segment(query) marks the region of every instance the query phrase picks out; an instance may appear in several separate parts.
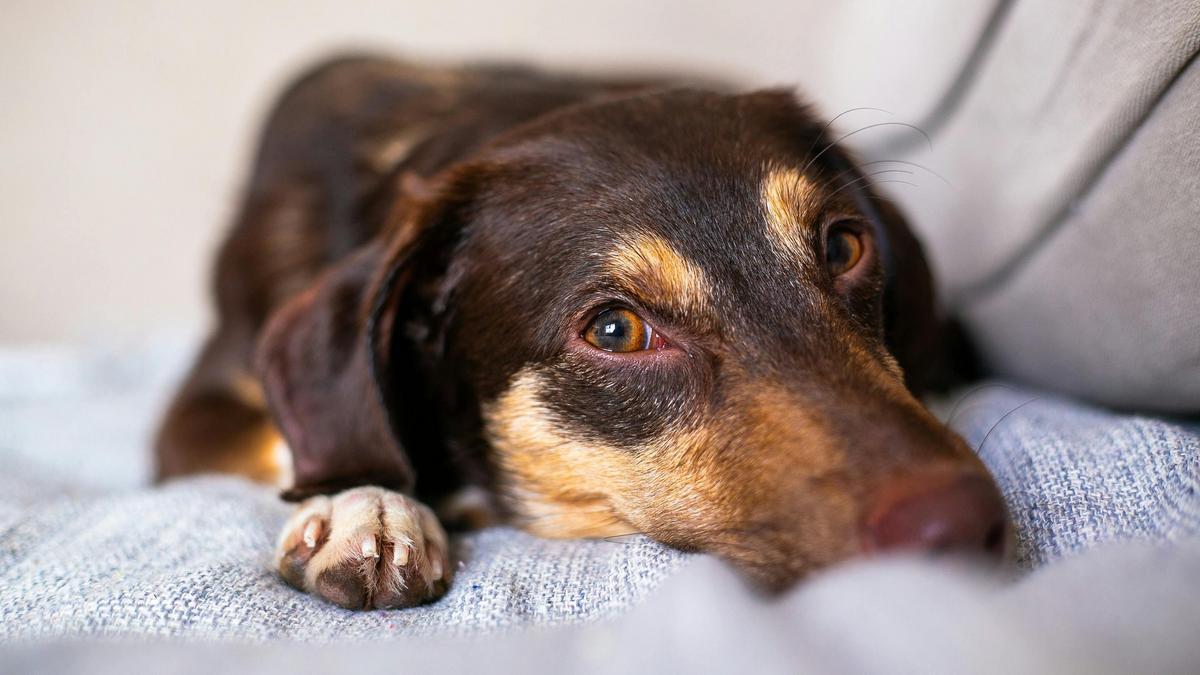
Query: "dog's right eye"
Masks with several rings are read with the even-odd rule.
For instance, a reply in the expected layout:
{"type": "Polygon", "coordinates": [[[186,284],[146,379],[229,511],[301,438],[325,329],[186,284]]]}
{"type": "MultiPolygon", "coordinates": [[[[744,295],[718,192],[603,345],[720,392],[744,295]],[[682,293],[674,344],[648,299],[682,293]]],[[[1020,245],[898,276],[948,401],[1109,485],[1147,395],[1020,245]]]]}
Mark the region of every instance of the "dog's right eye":
{"type": "Polygon", "coordinates": [[[666,342],[648,323],[631,310],[624,308],[613,308],[602,311],[593,318],[581,336],[594,347],[610,352],[623,353],[665,348],[666,342]]]}

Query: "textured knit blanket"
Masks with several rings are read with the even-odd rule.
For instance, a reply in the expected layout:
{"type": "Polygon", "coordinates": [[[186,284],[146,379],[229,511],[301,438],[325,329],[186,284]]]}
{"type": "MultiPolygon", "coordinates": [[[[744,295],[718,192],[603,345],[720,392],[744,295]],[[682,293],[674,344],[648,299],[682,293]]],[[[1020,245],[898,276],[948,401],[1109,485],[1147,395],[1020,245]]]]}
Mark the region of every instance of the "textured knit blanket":
{"type": "MultiPolygon", "coordinates": [[[[638,536],[614,541],[545,541],[502,527],[470,535],[458,542],[458,576],[446,598],[422,608],[364,613],[344,611],[286,587],[270,568],[271,545],[289,509],[269,489],[234,478],[208,477],[148,488],[148,434],[187,352],[170,341],[116,350],[6,349],[0,357],[0,640],[22,642],[94,637],[311,642],[394,639],[415,654],[412,637],[522,633],[492,647],[525,656],[524,644],[550,639],[515,629],[592,623],[552,639],[569,649],[556,657],[584,670],[595,641],[620,638],[648,643],[645,663],[685,662],[722,645],[754,644],[767,665],[806,663],[812,668],[854,669],[920,656],[913,669],[950,669],[990,654],[988,663],[1013,667],[1090,663],[1107,668],[1138,665],[1166,668],[1200,666],[1195,629],[1181,635],[1180,622],[1200,627],[1200,437],[1192,423],[1119,415],[997,383],[962,392],[938,406],[994,471],[1017,525],[1020,562],[1016,580],[1003,583],[927,563],[901,560],[852,565],[819,576],[781,601],[766,602],[747,590],[721,565],[702,556],[686,556],[638,536]],[[1013,640],[1028,642],[1023,659],[1013,661],[1013,640]],[[721,625],[735,617],[739,631],[715,635],[721,625]],[[1105,655],[1115,651],[1135,660],[1126,663],[1105,655]],[[705,649],[678,643],[685,638],[707,644],[705,649]]],[[[67,665],[79,649],[57,652],[67,665]]],[[[196,665],[230,657],[210,653],[196,665]]],[[[540,660],[527,665],[548,668],[561,662],[540,660]]],[[[278,654],[280,669],[296,653],[278,654]]],[[[129,654],[109,664],[130,666],[129,654]]]]}

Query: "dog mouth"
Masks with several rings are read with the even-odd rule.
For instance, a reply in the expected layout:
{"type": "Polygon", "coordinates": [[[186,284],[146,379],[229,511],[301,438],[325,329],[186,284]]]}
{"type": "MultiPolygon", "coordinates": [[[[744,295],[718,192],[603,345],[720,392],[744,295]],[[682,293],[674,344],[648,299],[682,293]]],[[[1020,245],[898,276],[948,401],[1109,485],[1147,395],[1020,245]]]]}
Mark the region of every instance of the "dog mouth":
{"type": "Polygon", "coordinates": [[[930,470],[914,471],[893,479],[879,491],[876,501],[849,536],[842,532],[803,533],[794,526],[776,525],[767,527],[732,529],[698,547],[689,546],[685,537],[681,548],[712,553],[732,564],[754,586],[768,593],[784,592],[813,573],[843,562],[906,556],[927,560],[968,564],[981,569],[996,569],[1012,562],[1016,548],[1015,530],[1000,494],[986,474],[940,467],[930,470]]]}

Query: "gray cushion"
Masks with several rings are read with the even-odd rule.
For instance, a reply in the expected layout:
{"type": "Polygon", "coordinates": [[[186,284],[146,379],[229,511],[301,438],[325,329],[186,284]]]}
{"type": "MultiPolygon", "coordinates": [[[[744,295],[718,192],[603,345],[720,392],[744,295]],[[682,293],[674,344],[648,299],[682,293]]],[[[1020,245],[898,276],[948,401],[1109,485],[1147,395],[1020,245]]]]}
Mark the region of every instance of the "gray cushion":
{"type": "Polygon", "coordinates": [[[1158,542],[1183,540],[1200,534],[1200,438],[1195,427],[1147,417],[1115,414],[1054,396],[994,383],[958,394],[951,424],[975,448],[998,482],[1017,526],[1021,561],[1031,567],[1073,555],[1111,541],[1139,539],[1158,542]]]}
{"type": "MultiPolygon", "coordinates": [[[[962,101],[932,127],[933,153],[922,143],[899,155],[936,169],[950,185],[922,172],[878,176],[918,183],[916,187],[884,183],[902,203],[927,244],[952,309],[962,315],[990,365],[1003,375],[1116,406],[1177,412],[1200,412],[1200,138],[1195,115],[1200,106],[1200,3],[1176,0],[1170,2],[1016,3],[999,28],[996,40],[969,79],[962,101]]],[[[877,148],[869,155],[890,160],[898,155],[877,148]]],[[[855,125],[890,119],[868,116],[854,118],[855,125]]]]}
{"type": "Polygon", "coordinates": [[[825,574],[774,602],[749,594],[727,567],[699,558],[664,583],[651,599],[617,620],[543,631],[527,631],[486,640],[397,639],[355,643],[351,648],[287,642],[252,645],[162,643],[131,645],[103,642],[56,644],[0,653],[0,667],[11,672],[173,673],[254,672],[290,675],[298,672],[395,673],[465,672],[574,673],[996,673],[1166,673],[1195,674],[1200,664],[1200,644],[1194,630],[1200,619],[1200,541],[1171,548],[1131,545],[1114,546],[1056,564],[1011,585],[954,569],[907,561],[846,566],[825,574]]]}

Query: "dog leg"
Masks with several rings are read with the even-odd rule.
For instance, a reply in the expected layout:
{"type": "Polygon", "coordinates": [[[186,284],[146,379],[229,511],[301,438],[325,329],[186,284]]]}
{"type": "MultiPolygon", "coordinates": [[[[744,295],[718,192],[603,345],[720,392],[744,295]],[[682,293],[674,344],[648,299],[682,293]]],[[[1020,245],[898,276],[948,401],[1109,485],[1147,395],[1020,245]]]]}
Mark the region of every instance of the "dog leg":
{"type": "Polygon", "coordinates": [[[288,481],[291,465],[281,437],[268,415],[260,384],[241,364],[246,358],[239,352],[248,350],[249,346],[238,346],[218,332],[209,342],[166,413],[155,444],[156,462],[156,478],[160,481],[198,473],[213,472],[241,475],[260,482],[281,484],[288,481]]]}
{"type": "Polygon", "coordinates": [[[372,154],[385,141],[403,133],[408,127],[398,122],[380,141],[368,132],[380,125],[367,111],[353,116],[344,112],[350,103],[387,87],[401,87],[408,70],[401,65],[375,59],[342,59],[317,68],[297,81],[279,100],[260,141],[259,153],[241,208],[218,254],[214,271],[217,326],[167,412],[156,442],[157,478],[161,480],[206,472],[232,473],[263,482],[284,483],[292,462],[276,450],[284,447],[267,410],[261,384],[254,374],[254,356],[259,334],[274,310],[310,286],[329,266],[374,236],[375,225],[358,216],[358,208],[333,209],[332,204],[352,204],[374,190],[391,166],[362,170],[360,153],[372,154]]]}

